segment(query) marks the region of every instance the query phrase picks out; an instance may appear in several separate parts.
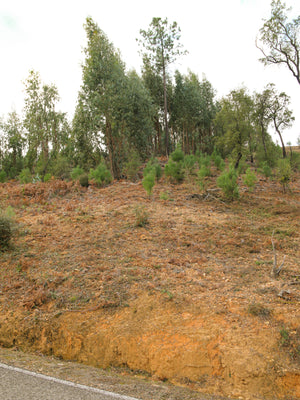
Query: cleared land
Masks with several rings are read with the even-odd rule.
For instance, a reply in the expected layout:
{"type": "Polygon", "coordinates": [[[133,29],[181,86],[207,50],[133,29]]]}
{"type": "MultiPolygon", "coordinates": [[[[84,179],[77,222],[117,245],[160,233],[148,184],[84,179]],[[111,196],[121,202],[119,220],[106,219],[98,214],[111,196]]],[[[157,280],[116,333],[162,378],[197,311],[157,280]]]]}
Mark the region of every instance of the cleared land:
{"type": "MultiPolygon", "coordinates": [[[[155,379],[166,380],[200,392],[246,398],[296,398],[300,396],[300,274],[299,269],[300,187],[299,176],[295,176],[288,192],[283,194],[279,183],[261,177],[252,194],[241,184],[241,200],[226,204],[217,190],[202,194],[193,182],[174,186],[163,180],[155,186],[153,196],[149,199],[140,183],[121,181],[101,189],[91,186],[87,189],[62,181],[22,185],[9,183],[0,185],[0,206],[13,208],[18,228],[11,250],[1,253],[0,284],[0,344],[7,347],[17,347],[106,368],[111,365],[150,375],[155,379]],[[283,269],[278,279],[271,277],[274,259],[272,234],[279,266],[285,256],[283,269]]],[[[210,177],[207,188],[214,189],[215,179],[210,177]]]]}

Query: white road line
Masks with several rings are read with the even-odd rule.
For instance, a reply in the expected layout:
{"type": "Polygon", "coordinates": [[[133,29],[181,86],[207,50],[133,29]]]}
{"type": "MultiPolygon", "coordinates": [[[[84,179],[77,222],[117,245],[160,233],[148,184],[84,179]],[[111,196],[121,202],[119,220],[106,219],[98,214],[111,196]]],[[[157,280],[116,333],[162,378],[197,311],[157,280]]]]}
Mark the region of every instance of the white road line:
{"type": "Polygon", "coordinates": [[[0,368],[13,371],[38,378],[57,383],[72,387],[77,388],[95,393],[106,395],[111,397],[115,399],[126,400],[139,400],[139,399],[119,394],[99,389],[71,382],[71,381],[62,380],[57,378],[26,370],[16,367],[10,366],[6,364],[0,363],[0,368]]]}

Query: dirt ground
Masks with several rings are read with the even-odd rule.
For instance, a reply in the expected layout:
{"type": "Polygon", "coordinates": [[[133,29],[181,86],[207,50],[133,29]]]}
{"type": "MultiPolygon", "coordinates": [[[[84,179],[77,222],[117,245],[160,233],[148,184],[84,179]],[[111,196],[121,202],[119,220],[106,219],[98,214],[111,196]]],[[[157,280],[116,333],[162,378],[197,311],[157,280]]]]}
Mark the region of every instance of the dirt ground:
{"type": "MultiPolygon", "coordinates": [[[[155,186],[152,198],[148,197],[140,182],[120,181],[101,189],[91,186],[86,189],[70,182],[56,181],[23,185],[12,182],[0,185],[0,206],[14,211],[17,231],[11,248],[0,255],[0,341],[1,345],[103,368],[119,368],[154,379],[154,385],[161,385],[156,382],[169,382],[197,393],[245,399],[300,399],[300,252],[299,248],[300,218],[300,175],[294,177],[288,192],[284,194],[278,182],[261,177],[252,194],[240,182],[241,199],[227,204],[215,186],[214,176],[207,181],[209,191],[203,194],[193,181],[174,186],[164,179],[155,186]],[[284,261],[283,269],[278,278],[271,276],[274,260],[273,240],[278,266],[284,261]]],[[[173,398],[160,393],[155,398],[173,398]]]]}

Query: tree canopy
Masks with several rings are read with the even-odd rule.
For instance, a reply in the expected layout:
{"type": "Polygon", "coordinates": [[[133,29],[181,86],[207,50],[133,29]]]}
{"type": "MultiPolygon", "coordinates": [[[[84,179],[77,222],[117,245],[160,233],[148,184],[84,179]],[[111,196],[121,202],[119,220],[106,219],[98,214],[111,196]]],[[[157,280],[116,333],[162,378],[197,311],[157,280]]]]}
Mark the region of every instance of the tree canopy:
{"type": "Polygon", "coordinates": [[[287,13],[292,9],[287,9],[286,4],[281,2],[281,0],[273,0],[271,4],[271,17],[265,21],[260,31],[260,43],[257,42],[257,46],[262,52],[263,56],[260,60],[266,65],[285,65],[300,85],[300,40],[299,36],[300,30],[300,15],[290,21],[289,22],[287,13]]]}
{"type": "MultiPolygon", "coordinates": [[[[48,174],[63,178],[70,176],[73,168],[86,172],[108,168],[115,179],[122,178],[131,168],[130,161],[134,160],[135,166],[153,156],[167,155],[180,147],[183,154],[191,156],[199,153],[216,154],[231,158],[236,169],[243,159],[262,161],[274,164],[275,145],[272,140],[271,129],[280,139],[283,159],[287,156],[282,133],[293,124],[294,117],[290,107],[290,97],[284,92],[278,92],[274,84],[269,83],[261,92],[250,94],[246,87],[231,90],[229,94],[217,100],[215,87],[204,76],[202,80],[190,70],[185,74],[178,70],[169,68],[184,51],[180,39],[180,28],[176,22],[169,23],[167,19],[153,18],[147,30],[140,29],[140,41],[143,64],[140,76],[135,70],[128,71],[119,52],[93,19],[88,16],[84,25],[87,41],[84,50],[84,60],[82,66],[82,84],[78,94],[76,107],[72,121],[68,121],[66,114],[58,110],[59,94],[56,85],[42,82],[39,73],[31,70],[24,83],[25,95],[23,115],[12,112],[0,121],[0,171],[10,178],[16,178],[24,168],[36,175],[36,179],[43,179],[48,174]]],[[[288,22],[286,6],[279,0],[272,0],[272,17],[260,29],[264,64],[286,64],[299,82],[299,31],[300,17],[288,22]]]]}

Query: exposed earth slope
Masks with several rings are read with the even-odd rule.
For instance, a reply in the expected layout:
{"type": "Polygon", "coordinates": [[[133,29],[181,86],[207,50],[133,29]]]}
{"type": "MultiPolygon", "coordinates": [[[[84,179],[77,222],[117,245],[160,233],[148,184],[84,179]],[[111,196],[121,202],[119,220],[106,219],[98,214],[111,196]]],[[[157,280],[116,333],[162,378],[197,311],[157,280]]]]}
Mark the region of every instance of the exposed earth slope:
{"type": "Polygon", "coordinates": [[[253,193],[241,187],[241,200],[227,204],[216,190],[202,194],[193,182],[175,186],[163,180],[154,187],[154,195],[149,199],[140,182],[120,181],[101,189],[91,186],[86,189],[70,182],[57,181],[23,185],[8,183],[0,185],[0,207],[13,207],[18,230],[11,248],[0,254],[0,345],[39,352],[104,368],[111,366],[127,368],[149,374],[154,378],[189,387],[200,392],[251,399],[300,398],[300,274],[299,270],[300,202],[300,182],[296,175],[289,192],[283,194],[279,183],[261,178],[253,193]],[[284,260],[284,266],[278,278],[271,277],[274,259],[272,233],[278,265],[284,260]]]}

